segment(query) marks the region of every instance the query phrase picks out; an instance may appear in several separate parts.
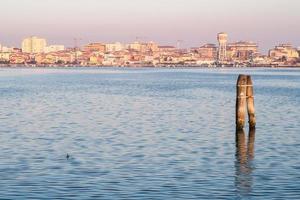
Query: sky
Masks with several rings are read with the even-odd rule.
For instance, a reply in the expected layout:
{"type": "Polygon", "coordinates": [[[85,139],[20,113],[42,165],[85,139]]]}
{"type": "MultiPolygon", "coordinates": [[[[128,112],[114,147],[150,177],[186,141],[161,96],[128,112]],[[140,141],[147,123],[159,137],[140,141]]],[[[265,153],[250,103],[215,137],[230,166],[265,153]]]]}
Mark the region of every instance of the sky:
{"type": "Polygon", "coordinates": [[[67,46],[73,46],[73,38],[80,38],[80,44],[91,42],[133,42],[137,37],[144,41],[155,41],[165,45],[176,45],[177,40],[182,40],[181,47],[196,47],[208,43],[217,43],[216,36],[217,32],[227,32],[229,36],[229,41],[233,42],[242,40],[258,42],[261,51],[265,52],[279,43],[291,43],[296,47],[300,46],[300,0],[0,0],[0,44],[8,46],[20,46],[23,38],[34,35],[46,38],[49,44],[63,44],[67,46]]]}

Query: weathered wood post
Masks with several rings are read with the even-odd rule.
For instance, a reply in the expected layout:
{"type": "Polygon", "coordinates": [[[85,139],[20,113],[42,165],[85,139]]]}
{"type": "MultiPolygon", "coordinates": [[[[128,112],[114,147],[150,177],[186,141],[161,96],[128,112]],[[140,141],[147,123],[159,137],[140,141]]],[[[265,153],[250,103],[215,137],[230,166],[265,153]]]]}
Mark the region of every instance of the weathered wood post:
{"type": "Polygon", "coordinates": [[[236,130],[243,129],[245,125],[246,109],[246,102],[247,84],[247,75],[239,75],[237,82],[236,89],[237,87],[236,102],[236,130]]]}
{"type": "Polygon", "coordinates": [[[252,81],[251,76],[247,75],[239,75],[237,82],[236,89],[237,87],[236,104],[236,129],[243,129],[245,125],[246,111],[248,111],[249,125],[250,128],[255,128],[256,124],[255,111],[254,102],[253,85],[252,81]]]}
{"type": "Polygon", "coordinates": [[[249,126],[250,128],[254,128],[256,125],[255,111],[254,102],[253,85],[252,81],[251,76],[247,76],[247,90],[246,94],[247,98],[247,108],[248,112],[249,126]]]}

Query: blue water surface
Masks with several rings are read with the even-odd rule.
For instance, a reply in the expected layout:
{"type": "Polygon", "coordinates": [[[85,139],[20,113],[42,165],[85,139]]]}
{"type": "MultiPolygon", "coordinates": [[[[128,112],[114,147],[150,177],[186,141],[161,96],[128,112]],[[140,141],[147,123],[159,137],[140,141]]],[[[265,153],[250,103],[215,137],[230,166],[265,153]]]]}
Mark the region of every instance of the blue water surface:
{"type": "Polygon", "coordinates": [[[220,69],[104,68],[65,68],[61,69],[27,68],[0,68],[0,199],[300,199],[300,69],[220,69]],[[254,84],[257,119],[257,130],[248,138],[248,127],[236,140],[235,123],[235,86],[237,77],[240,73],[252,75],[254,84]]]}

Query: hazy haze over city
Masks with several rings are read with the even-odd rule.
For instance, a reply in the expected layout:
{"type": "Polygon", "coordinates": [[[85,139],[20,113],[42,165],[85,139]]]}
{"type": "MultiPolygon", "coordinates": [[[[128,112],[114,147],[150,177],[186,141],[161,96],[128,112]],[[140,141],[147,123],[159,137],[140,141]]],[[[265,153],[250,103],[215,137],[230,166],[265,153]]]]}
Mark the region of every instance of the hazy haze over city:
{"type": "Polygon", "coordinates": [[[134,41],[137,36],[146,41],[156,41],[162,44],[168,44],[175,45],[177,40],[183,40],[182,45],[188,47],[199,46],[205,43],[217,43],[216,34],[221,31],[229,33],[229,41],[247,40],[257,42],[262,52],[280,43],[290,42],[295,46],[300,46],[300,11],[300,0],[214,0],[108,0],[9,0],[1,0],[0,24],[1,22],[0,44],[12,46],[20,46],[22,39],[30,35],[36,35],[47,38],[50,43],[59,43],[69,46],[73,45],[73,38],[78,37],[82,38],[81,44],[94,41],[101,42],[109,42],[114,41],[127,42],[134,41]]]}

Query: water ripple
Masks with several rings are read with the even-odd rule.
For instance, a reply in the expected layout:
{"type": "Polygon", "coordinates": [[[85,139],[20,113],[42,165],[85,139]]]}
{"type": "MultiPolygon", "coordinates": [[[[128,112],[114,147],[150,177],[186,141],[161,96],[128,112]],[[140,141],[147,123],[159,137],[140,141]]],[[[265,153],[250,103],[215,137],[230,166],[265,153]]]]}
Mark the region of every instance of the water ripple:
{"type": "Polygon", "coordinates": [[[299,134],[300,108],[300,70],[236,69],[213,70],[203,69],[80,69],[1,69],[0,74],[0,145],[0,199],[300,199],[300,138],[299,134]],[[240,73],[248,73],[253,75],[258,125],[255,134],[255,145],[253,137],[248,137],[249,132],[240,135],[240,139],[236,141],[236,133],[234,129],[235,89],[236,76],[240,73]]]}

